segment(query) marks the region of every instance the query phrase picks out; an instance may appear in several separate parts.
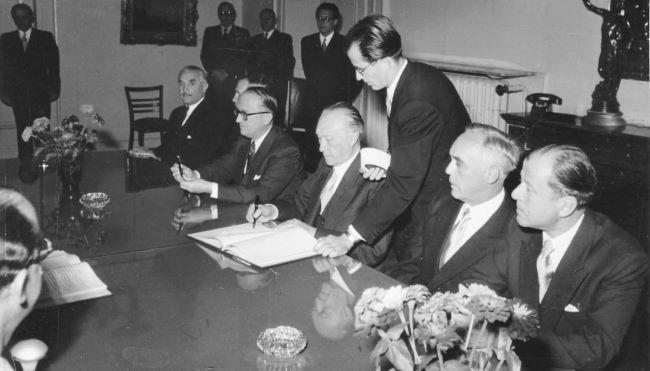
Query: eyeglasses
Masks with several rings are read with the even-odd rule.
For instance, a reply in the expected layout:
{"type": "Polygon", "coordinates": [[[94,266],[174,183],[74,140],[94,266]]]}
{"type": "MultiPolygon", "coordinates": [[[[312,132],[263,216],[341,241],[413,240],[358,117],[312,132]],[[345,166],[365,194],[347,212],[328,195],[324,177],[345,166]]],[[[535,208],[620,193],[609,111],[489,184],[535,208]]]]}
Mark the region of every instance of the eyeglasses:
{"type": "Polygon", "coordinates": [[[241,111],[236,108],[234,110],[235,119],[236,118],[240,116],[241,116],[242,120],[247,121],[249,116],[250,116],[261,114],[270,113],[272,112],[266,111],[250,113],[247,113],[243,111],[241,111]]]}
{"type": "Polygon", "coordinates": [[[221,11],[220,10],[219,15],[232,15],[236,12],[229,10],[223,10],[225,11],[221,11]]]}
{"type": "Polygon", "coordinates": [[[317,20],[320,22],[328,23],[332,22],[333,18],[331,17],[317,17],[317,20]]]}
{"type": "Polygon", "coordinates": [[[374,61],[372,62],[366,66],[362,68],[356,67],[354,67],[355,70],[358,74],[363,76],[366,70],[374,64],[375,64],[376,61],[374,61]]]}

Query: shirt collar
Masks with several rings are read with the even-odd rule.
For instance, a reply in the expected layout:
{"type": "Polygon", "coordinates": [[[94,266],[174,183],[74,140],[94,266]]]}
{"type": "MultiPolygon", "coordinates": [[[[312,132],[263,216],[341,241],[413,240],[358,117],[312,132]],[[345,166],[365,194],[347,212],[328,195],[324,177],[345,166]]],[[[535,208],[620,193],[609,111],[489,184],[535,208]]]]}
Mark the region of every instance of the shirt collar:
{"type": "Polygon", "coordinates": [[[188,114],[192,112],[204,99],[204,97],[200,99],[200,100],[193,104],[188,105],[188,114]]]}
{"type": "Polygon", "coordinates": [[[584,212],[577,222],[569,229],[561,234],[557,236],[552,238],[544,231],[542,233],[543,240],[545,243],[548,239],[551,241],[553,248],[553,255],[560,258],[560,259],[554,259],[554,261],[558,262],[564,255],[576,234],[578,230],[584,219],[584,212]]]}
{"type": "Polygon", "coordinates": [[[221,24],[222,34],[227,34],[231,31],[233,26],[226,27],[222,25],[221,24]]]}
{"type": "Polygon", "coordinates": [[[27,40],[29,40],[31,36],[32,29],[31,27],[26,31],[18,30],[19,32],[19,38],[22,39],[24,34],[25,35],[26,35],[27,40]]]}
{"type": "Polygon", "coordinates": [[[323,35],[319,33],[320,41],[321,45],[324,39],[325,41],[327,46],[329,46],[329,44],[334,34],[334,31],[331,32],[331,33],[326,36],[323,36],[323,35]]]}
{"type": "Polygon", "coordinates": [[[257,139],[253,140],[253,141],[255,144],[255,152],[257,152],[261,146],[261,145],[271,129],[273,124],[271,124],[268,129],[262,136],[257,139]]]}
{"type": "Polygon", "coordinates": [[[359,153],[358,149],[349,159],[342,163],[337,165],[333,166],[333,172],[340,176],[338,177],[340,178],[346,172],[359,153]]]}
{"type": "Polygon", "coordinates": [[[408,62],[408,60],[404,59],[404,63],[403,63],[394,79],[388,87],[387,90],[387,102],[392,102],[392,101],[397,84],[408,62]]]}
{"type": "Polygon", "coordinates": [[[502,188],[499,193],[490,199],[477,205],[471,206],[467,204],[470,214],[474,220],[478,216],[486,216],[489,218],[499,208],[503,201],[505,197],[505,192],[502,188]]]}
{"type": "Polygon", "coordinates": [[[268,36],[264,36],[270,38],[273,34],[275,32],[275,28],[274,28],[268,31],[264,31],[265,35],[268,34],[268,36]]]}

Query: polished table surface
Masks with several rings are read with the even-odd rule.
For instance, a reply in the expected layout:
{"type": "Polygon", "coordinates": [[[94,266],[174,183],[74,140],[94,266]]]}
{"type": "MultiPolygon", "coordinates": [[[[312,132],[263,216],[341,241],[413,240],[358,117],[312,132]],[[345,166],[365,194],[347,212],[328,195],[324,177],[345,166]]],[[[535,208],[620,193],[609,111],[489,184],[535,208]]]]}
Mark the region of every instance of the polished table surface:
{"type": "MultiPolygon", "coordinates": [[[[44,370],[289,370],[342,370],[373,369],[368,359],[372,341],[360,341],[352,337],[353,306],[363,289],[373,286],[387,287],[396,284],[392,279],[365,266],[357,270],[344,260],[308,259],[257,272],[221,256],[211,257],[171,226],[172,214],[186,199],[162,165],[152,160],[133,159],[118,151],[86,153],[80,192],[103,191],[112,197],[107,213],[101,220],[87,220],[79,215],[76,198],[62,192],[56,171],[37,169],[37,180],[24,184],[18,177],[19,164],[17,160],[2,160],[0,164],[4,183],[20,190],[38,207],[47,234],[55,239],[55,248],[76,254],[90,263],[112,292],[113,296],[34,311],[21,325],[14,335],[13,341],[31,337],[39,338],[49,345],[49,354],[38,367],[44,370]],[[308,342],[307,349],[296,357],[282,362],[263,355],[256,347],[257,336],[263,329],[281,325],[295,326],[304,333],[308,342]]],[[[218,219],[190,228],[194,231],[241,222],[246,205],[220,205],[218,219]]]]}

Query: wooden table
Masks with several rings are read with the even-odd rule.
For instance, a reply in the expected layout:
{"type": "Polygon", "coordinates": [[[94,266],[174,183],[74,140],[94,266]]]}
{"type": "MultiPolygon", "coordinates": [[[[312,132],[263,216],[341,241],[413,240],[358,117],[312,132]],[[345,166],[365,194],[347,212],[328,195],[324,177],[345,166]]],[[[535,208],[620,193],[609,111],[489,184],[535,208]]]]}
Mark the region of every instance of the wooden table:
{"type": "MultiPolygon", "coordinates": [[[[11,341],[34,337],[44,340],[49,346],[48,357],[41,362],[39,369],[48,370],[299,370],[353,370],[373,369],[368,357],[373,341],[358,341],[352,337],[353,306],[363,289],[373,286],[386,287],[397,284],[394,280],[365,266],[351,273],[343,266],[326,270],[329,261],[308,259],[253,273],[224,258],[214,260],[170,225],[172,214],[183,194],[169,179],[165,169],[151,160],[127,160],[122,152],[87,153],[80,188],[82,192],[103,191],[112,196],[108,216],[92,223],[80,221],[82,232],[91,235],[101,230],[105,239],[100,243],[68,248],[60,244],[67,239],[59,236],[55,247],[78,255],[88,261],[112,292],[114,296],[34,311],[21,325],[11,341]],[[257,336],[265,328],[288,324],[299,329],[307,336],[308,344],[302,355],[283,362],[264,356],[256,347],[257,336]],[[133,190],[133,184],[141,186],[149,189],[133,190]],[[134,164],[143,173],[134,174],[134,164]]],[[[23,184],[15,176],[18,165],[16,160],[5,160],[0,163],[6,183],[22,191],[35,204],[42,215],[49,215],[68,201],[60,195],[57,172],[41,174],[32,184],[23,184]]],[[[219,220],[209,223],[209,227],[236,222],[242,216],[244,205],[227,205],[219,220]]]]}

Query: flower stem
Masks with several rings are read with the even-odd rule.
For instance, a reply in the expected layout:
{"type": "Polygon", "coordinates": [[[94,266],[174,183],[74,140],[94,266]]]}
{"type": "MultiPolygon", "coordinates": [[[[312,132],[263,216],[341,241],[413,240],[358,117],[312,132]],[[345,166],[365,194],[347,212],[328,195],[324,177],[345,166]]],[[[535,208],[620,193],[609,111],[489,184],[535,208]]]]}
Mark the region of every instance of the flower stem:
{"type": "MultiPolygon", "coordinates": [[[[485,332],[488,323],[486,319],[484,319],[483,322],[479,335],[479,338],[480,340],[485,332]]],[[[474,360],[474,356],[476,347],[472,347],[469,358],[470,369],[472,366],[472,364],[474,360]]]]}
{"type": "Polygon", "coordinates": [[[440,367],[440,371],[444,371],[445,370],[444,365],[444,361],[441,349],[440,348],[437,344],[436,346],[436,350],[440,367]]]}
{"type": "Polygon", "coordinates": [[[474,324],[475,317],[473,313],[470,318],[470,322],[467,337],[464,345],[464,349],[466,352],[469,344],[470,336],[471,335],[474,324]]]}

